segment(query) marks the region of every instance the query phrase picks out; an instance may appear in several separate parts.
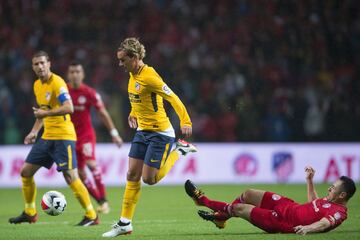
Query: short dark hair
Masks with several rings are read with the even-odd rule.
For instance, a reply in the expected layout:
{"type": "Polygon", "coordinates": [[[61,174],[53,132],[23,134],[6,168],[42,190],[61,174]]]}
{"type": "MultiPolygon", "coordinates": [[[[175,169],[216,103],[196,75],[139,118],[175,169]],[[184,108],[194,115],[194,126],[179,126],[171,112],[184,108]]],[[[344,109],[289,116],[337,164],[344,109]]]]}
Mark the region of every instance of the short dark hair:
{"type": "Polygon", "coordinates": [[[82,66],[83,67],[82,63],[76,60],[74,60],[70,62],[69,66],[82,66]]]}
{"type": "Polygon", "coordinates": [[[356,186],[353,180],[350,178],[346,176],[341,176],[340,179],[342,182],[341,187],[342,191],[346,192],[347,193],[346,198],[346,200],[348,200],[353,196],[356,191],[356,186]]]}
{"type": "Polygon", "coordinates": [[[48,53],[42,50],[39,51],[34,54],[33,53],[32,59],[37,57],[41,57],[43,56],[48,60],[46,61],[50,61],[50,57],[49,57],[48,53]]]}

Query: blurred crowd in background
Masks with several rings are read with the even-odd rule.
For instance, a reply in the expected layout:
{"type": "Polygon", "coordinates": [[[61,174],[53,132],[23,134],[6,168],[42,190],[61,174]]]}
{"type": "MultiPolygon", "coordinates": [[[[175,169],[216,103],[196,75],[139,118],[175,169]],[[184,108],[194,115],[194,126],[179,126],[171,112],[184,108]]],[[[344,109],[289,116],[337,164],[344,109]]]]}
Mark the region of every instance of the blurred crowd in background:
{"type": "MultiPolygon", "coordinates": [[[[360,0],[207,0],[141,0],[102,1],[80,0],[3,0],[0,5],[0,144],[20,144],[31,129],[34,122],[32,107],[35,103],[32,87],[35,78],[31,66],[31,55],[39,50],[46,50],[52,59],[52,71],[66,78],[67,65],[75,59],[83,63],[86,71],[86,83],[95,88],[102,96],[111,115],[124,139],[129,142],[133,134],[127,125],[127,116],[130,110],[127,90],[128,74],[118,67],[116,52],[119,43],[126,37],[138,37],[146,47],[147,55],[144,62],[155,68],[186,106],[192,119],[195,141],[253,142],[360,141],[360,0]]],[[[109,134],[94,113],[94,121],[99,141],[106,142],[111,140],[109,134]]],[[[178,121],[175,112],[170,109],[169,114],[178,133],[178,121]]]]}

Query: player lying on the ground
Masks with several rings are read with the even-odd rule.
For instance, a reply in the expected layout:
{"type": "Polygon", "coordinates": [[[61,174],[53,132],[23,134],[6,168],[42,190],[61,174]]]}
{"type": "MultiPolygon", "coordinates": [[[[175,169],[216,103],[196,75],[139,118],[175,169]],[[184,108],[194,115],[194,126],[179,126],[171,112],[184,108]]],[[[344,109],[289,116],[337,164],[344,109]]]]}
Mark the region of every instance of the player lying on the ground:
{"type": "Polygon", "coordinates": [[[271,192],[266,192],[261,190],[249,189],[243,193],[231,203],[222,202],[211,200],[188,179],[185,184],[185,189],[188,195],[194,200],[197,205],[205,206],[213,210],[213,212],[202,211],[198,211],[199,216],[205,220],[211,221],[219,228],[224,228],[227,220],[232,217],[240,217],[269,233],[295,233],[303,235],[310,233],[330,231],[340,225],[347,217],[347,210],[346,205],[349,199],[354,195],[356,188],[354,181],[350,178],[345,176],[340,177],[334,184],[329,187],[327,196],[319,199],[314,187],[313,178],[315,172],[312,167],[305,167],[308,197],[308,202],[303,204],[298,203],[290,199],[271,192]]]}

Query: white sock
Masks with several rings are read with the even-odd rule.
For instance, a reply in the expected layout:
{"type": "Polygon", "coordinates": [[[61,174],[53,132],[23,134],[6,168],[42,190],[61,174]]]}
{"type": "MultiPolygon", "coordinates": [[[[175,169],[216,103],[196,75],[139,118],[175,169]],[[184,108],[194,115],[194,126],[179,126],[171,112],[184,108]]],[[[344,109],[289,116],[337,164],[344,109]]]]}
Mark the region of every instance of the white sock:
{"type": "Polygon", "coordinates": [[[131,220],[123,217],[121,217],[120,220],[121,222],[127,224],[127,223],[131,223],[131,220]]]}

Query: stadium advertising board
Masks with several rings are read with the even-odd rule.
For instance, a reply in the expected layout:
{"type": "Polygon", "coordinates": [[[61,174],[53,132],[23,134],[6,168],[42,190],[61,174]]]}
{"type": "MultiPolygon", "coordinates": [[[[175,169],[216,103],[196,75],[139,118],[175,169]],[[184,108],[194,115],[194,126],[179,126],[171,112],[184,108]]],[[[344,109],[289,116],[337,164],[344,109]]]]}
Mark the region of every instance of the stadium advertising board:
{"type": "MultiPolygon", "coordinates": [[[[224,183],[236,184],[247,183],[304,183],[304,167],[311,164],[316,170],[315,182],[330,182],[342,175],[351,176],[355,181],[360,182],[360,144],[239,144],[235,143],[227,144],[223,143],[219,144],[214,143],[210,144],[197,144],[199,152],[181,158],[169,174],[160,184],[183,184],[186,179],[192,179],[199,184],[224,183]]],[[[103,179],[106,185],[121,185],[125,183],[128,160],[127,156],[130,145],[126,144],[120,150],[112,144],[98,144],[96,151],[97,159],[103,172],[103,179]]],[[[19,173],[24,160],[30,150],[30,146],[0,146],[0,187],[15,187],[21,184],[19,173]]],[[[65,186],[65,182],[61,174],[57,173],[55,165],[49,170],[41,168],[35,177],[37,186],[65,186]]]]}

